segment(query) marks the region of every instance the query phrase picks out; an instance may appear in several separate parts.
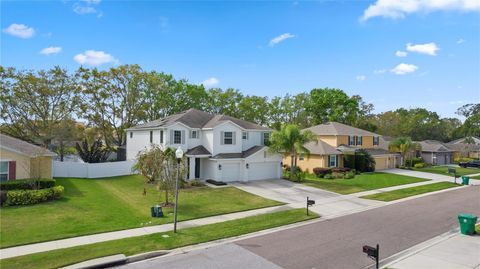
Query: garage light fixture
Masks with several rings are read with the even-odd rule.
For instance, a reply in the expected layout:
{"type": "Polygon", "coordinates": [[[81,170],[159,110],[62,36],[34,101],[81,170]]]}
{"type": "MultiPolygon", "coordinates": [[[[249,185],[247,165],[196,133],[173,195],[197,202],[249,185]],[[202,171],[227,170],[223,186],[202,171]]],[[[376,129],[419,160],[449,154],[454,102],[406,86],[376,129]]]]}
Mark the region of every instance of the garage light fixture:
{"type": "Polygon", "coordinates": [[[222,170],[222,165],[220,163],[218,166],[218,170],[222,170]]]}
{"type": "Polygon", "coordinates": [[[249,164],[247,163],[246,165],[246,169],[249,169],[249,164]]]}

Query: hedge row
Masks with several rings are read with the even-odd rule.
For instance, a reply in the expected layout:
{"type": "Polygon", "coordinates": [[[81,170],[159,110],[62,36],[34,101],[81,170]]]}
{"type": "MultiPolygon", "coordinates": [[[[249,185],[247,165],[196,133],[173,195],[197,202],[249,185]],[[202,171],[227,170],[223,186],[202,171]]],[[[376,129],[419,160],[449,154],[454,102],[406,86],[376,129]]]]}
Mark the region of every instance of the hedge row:
{"type": "Polygon", "coordinates": [[[51,188],[55,186],[55,180],[53,179],[23,179],[21,180],[13,180],[2,182],[0,184],[0,189],[5,191],[14,190],[27,190],[42,189],[51,188]]]}
{"type": "Polygon", "coordinates": [[[6,199],[5,204],[9,206],[20,205],[28,205],[35,204],[51,200],[59,199],[63,196],[64,190],[63,186],[58,185],[50,188],[41,189],[37,190],[11,190],[6,193],[6,199]]]}

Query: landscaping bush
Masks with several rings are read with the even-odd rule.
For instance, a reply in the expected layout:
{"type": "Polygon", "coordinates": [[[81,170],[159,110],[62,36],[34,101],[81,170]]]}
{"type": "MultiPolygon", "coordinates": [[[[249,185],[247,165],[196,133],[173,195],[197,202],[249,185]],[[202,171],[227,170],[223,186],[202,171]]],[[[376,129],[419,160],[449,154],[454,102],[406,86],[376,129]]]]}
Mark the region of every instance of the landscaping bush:
{"type": "Polygon", "coordinates": [[[17,205],[26,205],[35,204],[47,201],[61,198],[63,196],[64,188],[63,186],[54,186],[56,187],[42,189],[38,190],[11,190],[7,192],[6,205],[12,206],[17,205]]]}
{"type": "Polygon", "coordinates": [[[342,173],[349,172],[350,170],[350,168],[346,167],[336,167],[332,169],[332,172],[342,173]]]}
{"type": "Polygon", "coordinates": [[[351,179],[355,177],[355,172],[351,171],[346,173],[345,172],[344,179],[351,179]]]}
{"type": "Polygon", "coordinates": [[[343,159],[344,161],[344,167],[347,167],[351,169],[355,169],[355,155],[353,154],[346,154],[343,159]]]}
{"type": "Polygon", "coordinates": [[[318,177],[323,177],[327,174],[331,173],[333,171],[329,168],[322,168],[318,167],[313,169],[313,173],[318,177]]]}
{"type": "Polygon", "coordinates": [[[201,180],[195,179],[193,180],[192,180],[187,183],[189,185],[187,186],[194,187],[201,187],[206,185],[200,181],[201,180]]]}
{"type": "Polygon", "coordinates": [[[423,157],[416,157],[412,159],[407,159],[405,162],[406,166],[411,167],[415,167],[415,165],[419,163],[423,163],[424,162],[422,158],[423,157]]]}
{"type": "Polygon", "coordinates": [[[332,172],[332,178],[336,179],[340,179],[344,178],[344,173],[340,172],[332,172]]]}
{"type": "Polygon", "coordinates": [[[324,177],[324,179],[333,179],[333,178],[332,174],[326,174],[324,177]]]}
{"type": "Polygon", "coordinates": [[[414,166],[414,168],[424,168],[425,167],[425,163],[416,163],[414,166]]]}
{"type": "Polygon", "coordinates": [[[220,186],[227,185],[227,183],[221,181],[217,181],[212,179],[207,179],[206,182],[216,186],[220,186]]]}
{"type": "Polygon", "coordinates": [[[2,182],[0,184],[0,189],[5,191],[12,190],[27,190],[40,189],[51,188],[55,186],[55,180],[53,179],[23,179],[21,180],[13,180],[2,182]]]}

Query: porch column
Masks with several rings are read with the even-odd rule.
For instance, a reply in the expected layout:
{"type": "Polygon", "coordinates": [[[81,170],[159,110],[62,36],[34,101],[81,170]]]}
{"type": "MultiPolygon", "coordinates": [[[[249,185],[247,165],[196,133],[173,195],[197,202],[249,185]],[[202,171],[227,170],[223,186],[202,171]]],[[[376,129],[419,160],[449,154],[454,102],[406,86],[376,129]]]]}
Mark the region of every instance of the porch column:
{"type": "Polygon", "coordinates": [[[189,172],[188,179],[195,179],[195,157],[190,157],[188,158],[189,166],[189,172]]]}

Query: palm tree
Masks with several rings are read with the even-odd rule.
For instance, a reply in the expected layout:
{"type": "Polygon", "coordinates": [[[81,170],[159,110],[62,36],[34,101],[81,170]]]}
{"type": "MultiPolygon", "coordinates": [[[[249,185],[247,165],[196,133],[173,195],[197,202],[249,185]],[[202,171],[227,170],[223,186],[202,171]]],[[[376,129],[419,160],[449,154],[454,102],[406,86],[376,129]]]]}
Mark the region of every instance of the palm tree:
{"type": "Polygon", "coordinates": [[[399,137],[389,143],[389,150],[392,152],[400,152],[400,153],[402,157],[402,165],[405,166],[406,156],[410,153],[420,149],[420,145],[419,144],[412,141],[411,138],[407,137],[399,137]]]}
{"type": "Polygon", "coordinates": [[[308,158],[310,152],[305,146],[305,144],[317,140],[315,134],[310,131],[301,131],[297,125],[291,124],[283,125],[280,130],[273,132],[270,138],[269,143],[270,151],[275,152],[283,153],[285,157],[290,156],[291,158],[291,169],[290,173],[289,178],[292,179],[292,175],[295,175],[297,162],[297,155],[304,153],[308,158]]]}

